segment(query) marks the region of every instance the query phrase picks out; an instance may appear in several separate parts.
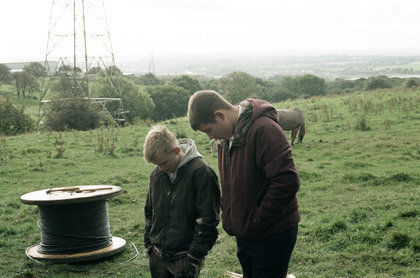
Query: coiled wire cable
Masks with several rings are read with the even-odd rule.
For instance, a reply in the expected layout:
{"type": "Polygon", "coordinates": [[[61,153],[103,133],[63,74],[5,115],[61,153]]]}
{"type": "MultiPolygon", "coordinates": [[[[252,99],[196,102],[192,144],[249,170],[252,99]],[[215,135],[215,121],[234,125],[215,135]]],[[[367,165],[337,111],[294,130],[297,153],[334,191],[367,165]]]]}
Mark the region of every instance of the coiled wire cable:
{"type": "MultiPolygon", "coordinates": [[[[41,231],[41,242],[37,247],[38,252],[45,254],[68,254],[83,253],[104,248],[112,244],[112,237],[110,230],[108,211],[106,200],[92,202],[54,205],[38,206],[40,218],[38,222],[38,226],[41,231]]],[[[101,270],[107,270],[134,260],[139,255],[139,251],[132,241],[131,245],[135,251],[134,256],[127,260],[110,267],[104,268],[101,270]]],[[[28,255],[28,250],[34,246],[27,247],[25,253],[28,258],[39,264],[44,264],[28,255]]],[[[68,270],[72,272],[87,272],[89,271],[68,270]]]]}
{"type": "Polygon", "coordinates": [[[38,253],[49,254],[71,254],[82,253],[102,249],[112,244],[112,237],[110,233],[110,228],[108,218],[108,208],[105,200],[91,202],[70,204],[50,205],[38,206],[40,218],[41,236],[41,242],[38,248],[38,253]]]}

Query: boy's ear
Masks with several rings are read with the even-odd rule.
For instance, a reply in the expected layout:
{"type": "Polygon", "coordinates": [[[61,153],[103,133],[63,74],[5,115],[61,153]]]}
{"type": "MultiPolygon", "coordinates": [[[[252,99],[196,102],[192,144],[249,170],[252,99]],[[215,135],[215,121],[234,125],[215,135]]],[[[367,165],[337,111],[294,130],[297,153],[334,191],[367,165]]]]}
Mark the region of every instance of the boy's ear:
{"type": "Polygon", "coordinates": [[[181,150],[180,147],[177,146],[176,148],[175,146],[173,150],[175,155],[177,155],[180,151],[181,150]]]}
{"type": "Polygon", "coordinates": [[[220,110],[216,110],[215,112],[214,110],[214,114],[215,118],[218,117],[223,120],[225,120],[225,116],[224,112],[220,110]]]}

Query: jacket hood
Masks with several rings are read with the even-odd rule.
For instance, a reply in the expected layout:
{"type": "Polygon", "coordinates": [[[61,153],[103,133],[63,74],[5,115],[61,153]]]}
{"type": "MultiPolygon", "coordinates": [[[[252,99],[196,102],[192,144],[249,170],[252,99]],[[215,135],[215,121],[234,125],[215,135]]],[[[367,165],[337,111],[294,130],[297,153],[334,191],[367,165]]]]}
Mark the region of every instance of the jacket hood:
{"type": "Polygon", "coordinates": [[[176,170],[178,169],[193,159],[197,158],[198,157],[203,157],[198,151],[194,141],[192,139],[188,138],[183,138],[178,140],[178,142],[182,150],[185,154],[184,156],[180,161],[177,167],[176,166],[176,170]]]}
{"type": "Polygon", "coordinates": [[[240,115],[234,129],[234,139],[231,146],[237,146],[245,144],[246,140],[247,131],[251,124],[257,119],[261,117],[265,117],[269,118],[278,123],[278,115],[277,111],[271,104],[266,101],[258,99],[247,99],[239,104],[243,108],[243,112],[240,115]]]}
{"type": "Polygon", "coordinates": [[[170,178],[172,182],[176,179],[177,173],[178,170],[183,166],[192,160],[199,157],[201,158],[203,157],[198,151],[194,141],[192,139],[188,138],[183,138],[178,140],[178,142],[182,151],[183,151],[185,155],[181,158],[173,172],[166,172],[170,178]]]}
{"type": "Polygon", "coordinates": [[[255,121],[257,118],[262,117],[266,117],[270,118],[276,122],[278,122],[278,115],[277,111],[271,104],[266,101],[258,99],[248,99],[243,102],[248,102],[250,103],[253,109],[252,117],[252,121],[255,121]]]}

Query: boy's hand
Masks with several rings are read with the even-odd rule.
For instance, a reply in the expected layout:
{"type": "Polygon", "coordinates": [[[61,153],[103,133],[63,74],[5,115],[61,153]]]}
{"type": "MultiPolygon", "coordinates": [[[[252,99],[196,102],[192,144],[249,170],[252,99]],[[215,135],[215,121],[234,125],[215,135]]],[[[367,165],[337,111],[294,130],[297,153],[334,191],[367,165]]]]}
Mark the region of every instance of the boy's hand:
{"type": "Polygon", "coordinates": [[[200,265],[201,261],[202,260],[195,257],[188,253],[187,253],[186,257],[186,261],[187,259],[190,263],[196,267],[198,267],[200,265]]]}
{"type": "Polygon", "coordinates": [[[153,246],[151,245],[146,247],[147,255],[150,256],[153,251],[153,246]]]}
{"type": "Polygon", "coordinates": [[[195,277],[199,267],[200,266],[191,262],[187,255],[186,257],[181,258],[180,259],[175,261],[172,265],[168,266],[168,268],[174,275],[189,278],[193,278],[195,277]]]}

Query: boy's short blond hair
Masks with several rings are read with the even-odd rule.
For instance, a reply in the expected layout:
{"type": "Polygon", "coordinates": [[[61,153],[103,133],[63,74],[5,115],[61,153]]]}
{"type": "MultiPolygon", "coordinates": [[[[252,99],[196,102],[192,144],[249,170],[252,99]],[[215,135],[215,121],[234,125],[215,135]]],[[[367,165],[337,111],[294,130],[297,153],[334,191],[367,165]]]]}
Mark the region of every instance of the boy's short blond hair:
{"type": "Polygon", "coordinates": [[[175,147],[179,146],[176,136],[163,125],[158,125],[153,127],[149,131],[146,137],[143,148],[144,158],[147,163],[152,163],[156,161],[156,157],[160,154],[164,153],[169,154],[172,152],[175,147]]]}
{"type": "Polygon", "coordinates": [[[190,97],[188,107],[188,117],[190,125],[193,130],[198,130],[199,125],[203,124],[214,123],[215,119],[214,112],[219,109],[223,109],[230,110],[233,106],[227,101],[217,92],[212,90],[202,90],[196,92],[190,97]]]}

